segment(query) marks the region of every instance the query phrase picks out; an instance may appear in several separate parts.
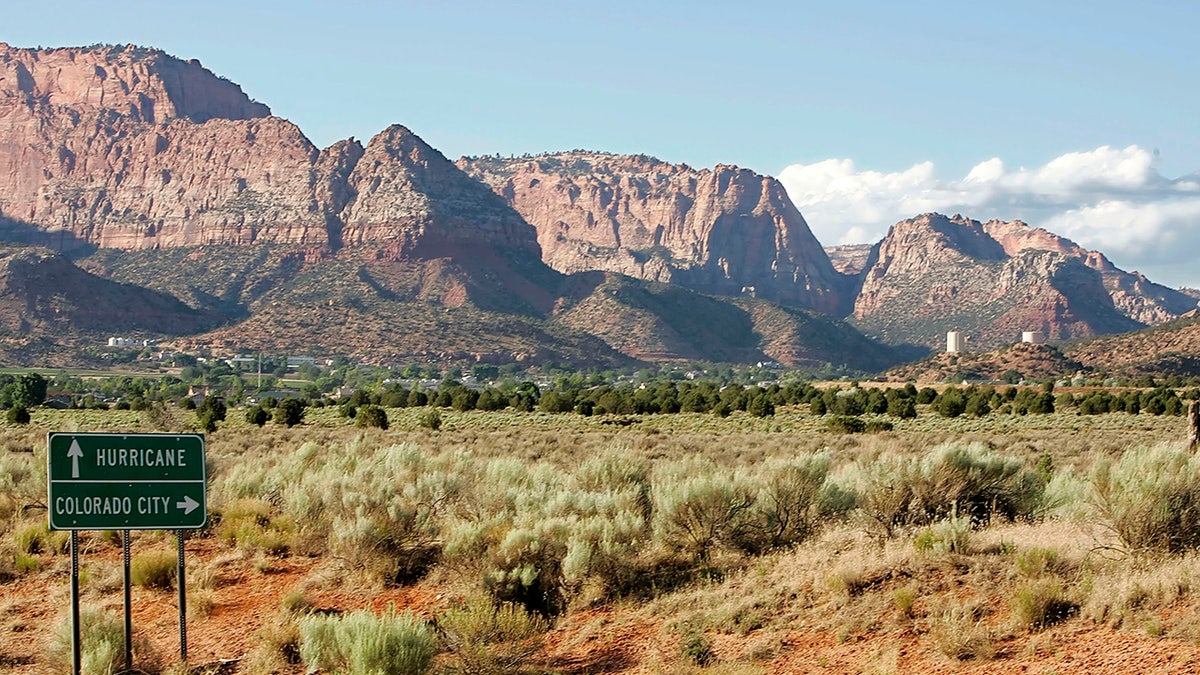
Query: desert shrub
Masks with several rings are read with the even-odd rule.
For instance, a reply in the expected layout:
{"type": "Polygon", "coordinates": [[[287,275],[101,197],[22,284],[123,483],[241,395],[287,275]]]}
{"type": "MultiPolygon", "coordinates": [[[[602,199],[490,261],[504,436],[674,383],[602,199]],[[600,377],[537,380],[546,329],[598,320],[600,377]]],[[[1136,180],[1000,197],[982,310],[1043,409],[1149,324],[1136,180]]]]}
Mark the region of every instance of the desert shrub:
{"type": "Polygon", "coordinates": [[[1013,619],[1019,627],[1032,630],[1040,630],[1063,620],[1078,612],[1079,606],[1067,599],[1061,580],[1055,578],[1043,577],[1023,583],[1015,591],[1012,601],[1013,619]]]}
{"type": "Polygon", "coordinates": [[[300,657],[309,668],[352,675],[405,675],[427,673],[436,650],[436,638],[432,630],[410,612],[399,614],[392,608],[381,617],[366,611],[357,611],[338,616],[312,614],[299,619],[300,657]]]}
{"type": "Polygon", "coordinates": [[[989,660],[995,656],[996,648],[990,632],[980,619],[976,608],[968,605],[954,605],[930,621],[930,636],[937,649],[946,656],[958,660],[989,660]]]}
{"type": "Polygon", "coordinates": [[[952,508],[951,514],[946,518],[922,529],[914,539],[914,545],[919,551],[936,554],[946,554],[950,553],[963,554],[969,553],[972,524],[969,518],[958,515],[956,508],[952,508]]]}
{"type": "Polygon", "coordinates": [[[380,406],[372,405],[368,405],[359,409],[355,418],[356,425],[360,427],[387,429],[389,425],[386,410],[380,406]]]}
{"type": "Polygon", "coordinates": [[[1040,512],[1045,485],[1044,480],[1034,472],[1024,468],[1021,460],[1001,456],[978,443],[965,444],[951,442],[934,448],[922,458],[886,457],[869,464],[852,466],[844,478],[856,491],[858,508],[872,526],[889,537],[899,527],[931,524],[957,513],[977,525],[998,516],[1009,519],[1034,516],[1040,512]]]}
{"type": "Polygon", "coordinates": [[[245,418],[248,423],[260,427],[264,426],[271,416],[262,406],[255,406],[247,409],[245,418]]]}
{"type": "Polygon", "coordinates": [[[29,424],[31,417],[28,408],[22,405],[15,405],[6,412],[6,419],[9,423],[21,425],[29,424]]]}
{"type": "Polygon", "coordinates": [[[711,640],[700,630],[693,628],[688,628],[681,637],[679,649],[681,658],[687,662],[699,666],[706,666],[712,663],[715,659],[711,640]]]}
{"type": "Polygon", "coordinates": [[[442,418],[440,412],[436,409],[432,409],[421,414],[418,419],[418,423],[421,427],[436,431],[442,426],[442,418]]]}
{"type": "Polygon", "coordinates": [[[305,412],[304,404],[298,399],[289,397],[281,401],[275,409],[273,415],[275,423],[284,425],[288,428],[301,424],[303,420],[305,412]]]}
{"type": "Polygon", "coordinates": [[[134,555],[130,563],[130,579],[133,584],[145,588],[159,590],[168,590],[172,588],[175,582],[177,571],[177,554],[165,549],[154,549],[144,553],[134,555]]]}
{"type": "Polygon", "coordinates": [[[44,504],[46,489],[46,463],[44,448],[35,452],[0,452],[0,522],[5,521],[31,506],[44,504]]]}
{"type": "Polygon", "coordinates": [[[54,554],[67,552],[69,548],[69,533],[64,531],[50,531],[47,522],[39,521],[14,530],[13,540],[19,553],[30,554],[54,554]]]}
{"type": "Polygon", "coordinates": [[[549,629],[546,620],[513,603],[495,603],[483,597],[475,597],[462,606],[448,609],[437,616],[436,624],[442,636],[442,643],[458,660],[464,672],[484,674],[510,672],[516,671],[541,648],[541,636],[549,629]]]}
{"type": "MultiPolygon", "coordinates": [[[[110,675],[115,672],[124,655],[124,625],[117,613],[94,607],[85,606],[80,608],[81,670],[84,675],[110,675]]],[[[57,672],[70,672],[72,664],[72,632],[71,619],[69,614],[57,625],[47,659],[57,672]]]]}
{"type": "Polygon", "coordinates": [[[1035,547],[1020,552],[1015,556],[1013,569],[1018,576],[1029,579],[1034,579],[1055,574],[1060,571],[1063,565],[1057,550],[1043,547],[1035,547]]]}
{"type": "Polygon", "coordinates": [[[755,553],[799,543],[816,533],[828,514],[824,512],[822,498],[831,461],[828,451],[816,454],[792,458],[768,460],[758,471],[753,482],[761,486],[756,493],[747,525],[735,529],[733,542],[742,550],[755,553]]]}
{"type": "Polygon", "coordinates": [[[551,615],[561,612],[577,594],[585,591],[605,597],[619,595],[638,582],[630,576],[645,571],[636,560],[648,541],[649,483],[645,465],[614,450],[586,461],[572,474],[548,464],[529,464],[513,458],[496,458],[472,469],[457,519],[446,528],[445,554],[449,564],[479,576],[483,588],[497,601],[517,603],[530,611],[551,615]]]}
{"type": "Polygon", "coordinates": [[[1131,550],[1178,552],[1200,548],[1200,458],[1184,449],[1163,445],[1150,448],[1139,448],[1127,451],[1114,463],[1105,459],[1097,464],[1091,475],[1092,491],[1090,501],[1104,525],[1114,533],[1125,547],[1131,550]]]}
{"type": "Polygon", "coordinates": [[[730,473],[709,463],[690,462],[666,467],[656,473],[653,490],[655,534],[659,541],[691,555],[700,563],[708,562],[713,547],[719,545],[735,545],[747,537],[754,527],[752,510],[756,501],[756,490],[753,482],[740,472],[730,473]]]}
{"type": "Polygon", "coordinates": [[[272,504],[262,499],[245,498],[232,501],[221,508],[215,532],[220,539],[250,550],[261,550],[273,555],[278,555],[289,551],[294,522],[291,518],[278,512],[272,504]]]}
{"type": "Polygon", "coordinates": [[[306,472],[298,485],[286,490],[284,497],[289,511],[298,522],[319,521],[322,529],[312,528],[311,535],[326,537],[331,552],[349,566],[367,571],[388,585],[420,578],[440,554],[439,510],[448,506],[458,489],[457,478],[412,445],[400,445],[371,449],[356,443],[339,449],[321,465],[306,472]]]}
{"type": "MultiPolygon", "coordinates": [[[[124,656],[124,623],[117,613],[92,606],[85,605],[80,608],[81,672],[85,675],[110,675],[118,671],[124,656]]],[[[69,612],[54,628],[46,655],[46,662],[54,672],[72,672],[72,628],[69,612]]],[[[135,662],[146,672],[160,672],[163,667],[163,659],[144,635],[135,633],[133,640],[133,653],[135,662]]]]}
{"type": "Polygon", "coordinates": [[[902,616],[910,619],[915,617],[915,604],[918,597],[918,589],[914,584],[900,587],[894,589],[891,594],[892,603],[902,616]]]}
{"type": "Polygon", "coordinates": [[[846,415],[837,415],[827,422],[826,427],[831,433],[847,434],[860,433],[865,432],[867,426],[865,421],[858,417],[846,415]]]}
{"type": "Polygon", "coordinates": [[[867,433],[879,433],[894,430],[894,426],[891,422],[884,420],[871,420],[866,423],[864,430],[867,433]]]}

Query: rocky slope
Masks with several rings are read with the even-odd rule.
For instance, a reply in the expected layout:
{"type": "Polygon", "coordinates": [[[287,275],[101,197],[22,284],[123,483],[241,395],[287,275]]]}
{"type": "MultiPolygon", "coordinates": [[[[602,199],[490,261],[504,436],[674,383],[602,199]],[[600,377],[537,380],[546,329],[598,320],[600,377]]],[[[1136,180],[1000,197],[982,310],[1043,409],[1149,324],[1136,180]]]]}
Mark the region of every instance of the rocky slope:
{"type": "Polygon", "coordinates": [[[982,224],[985,232],[999,243],[1008,255],[1015,256],[1025,251],[1050,251],[1078,260],[1099,273],[1115,307],[1124,315],[1143,324],[1157,324],[1174,319],[1181,314],[1197,308],[1197,300],[1182,290],[1175,290],[1152,282],[1138,272],[1127,272],[1116,267],[1100,252],[1084,249],[1072,241],[1041,228],[1034,228],[1018,220],[1010,222],[992,220],[982,224]]]}
{"type": "Polygon", "coordinates": [[[1118,270],[1099,253],[1083,250],[1072,242],[1019,222],[979,222],[962,217],[927,214],[896,224],[872,252],[864,271],[854,309],[854,321],[859,327],[891,344],[913,343],[937,348],[944,344],[945,331],[961,330],[973,349],[990,349],[1018,340],[1022,331],[1037,330],[1052,340],[1134,330],[1150,322],[1160,322],[1196,306],[1194,299],[1149,282],[1143,277],[1118,270]]]}
{"type": "Polygon", "coordinates": [[[843,291],[844,282],[777,180],[729,165],[700,170],[647,157],[577,151],[526,158],[507,159],[488,157],[459,159],[458,166],[491,187],[536,228],[544,261],[565,273],[593,270],[616,272],[647,280],[668,282],[709,294],[760,298],[834,314],[848,306],[843,291]]]}
{"type": "Polygon", "coordinates": [[[888,371],[884,376],[885,380],[900,382],[912,381],[921,384],[939,383],[964,380],[970,382],[976,381],[993,382],[1003,381],[1006,375],[1015,375],[1019,380],[1038,381],[1073,374],[1084,368],[1083,364],[1066,356],[1055,346],[1016,343],[986,352],[940,353],[922,360],[898,366],[888,371]]]}
{"type": "Polygon", "coordinates": [[[8,364],[27,363],[62,365],[58,359],[65,344],[99,347],[111,336],[150,338],[159,339],[211,330],[225,322],[224,317],[215,312],[190,307],[169,294],[97,277],[78,267],[62,255],[44,249],[21,247],[0,247],[0,354],[8,364]]]}
{"type": "Polygon", "coordinates": [[[1097,337],[1065,345],[1063,350],[1068,356],[1097,371],[1132,377],[1144,375],[1158,376],[1174,374],[1184,377],[1200,377],[1200,311],[1194,310],[1173,321],[1137,332],[1097,337]]]}

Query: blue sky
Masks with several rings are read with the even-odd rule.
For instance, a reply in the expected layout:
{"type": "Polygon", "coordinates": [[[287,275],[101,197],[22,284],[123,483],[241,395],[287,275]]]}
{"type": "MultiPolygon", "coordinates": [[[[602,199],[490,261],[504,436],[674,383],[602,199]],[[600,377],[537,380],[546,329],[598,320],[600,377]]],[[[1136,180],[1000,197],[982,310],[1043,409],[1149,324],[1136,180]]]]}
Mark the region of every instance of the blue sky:
{"type": "Polygon", "coordinates": [[[876,239],[911,208],[964,209],[972,218],[1021,218],[1069,236],[1165,283],[1200,285],[1200,257],[1180,251],[1200,230],[1200,197],[1191,187],[1200,168],[1199,8],[1186,2],[831,3],[631,2],[258,3],[238,2],[7,2],[0,39],[18,47],[133,42],[198,60],[299,126],[320,147],[351,135],[365,140],[391,123],[402,123],[453,159],[464,154],[517,154],[579,148],[650,155],[703,168],[725,162],[781,177],[817,235],[825,244],[876,239]],[[1086,181],[1061,180],[1053,166],[1093,177],[1086,181]]]}

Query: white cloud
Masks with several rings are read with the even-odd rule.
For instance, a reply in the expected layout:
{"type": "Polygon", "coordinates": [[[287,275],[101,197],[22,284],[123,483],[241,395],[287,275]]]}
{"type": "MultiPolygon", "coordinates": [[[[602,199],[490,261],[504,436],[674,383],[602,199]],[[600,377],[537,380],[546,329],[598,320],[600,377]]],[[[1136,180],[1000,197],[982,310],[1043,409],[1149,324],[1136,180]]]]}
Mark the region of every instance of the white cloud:
{"type": "Polygon", "coordinates": [[[1135,145],[1120,149],[1104,146],[1089,151],[1064,154],[1039,167],[1010,169],[999,157],[978,163],[960,180],[941,180],[932,162],[921,162],[904,171],[889,173],[859,169],[851,159],[832,159],[810,164],[794,164],[784,169],[778,177],[820,241],[826,245],[873,242],[883,237],[891,224],[924,212],[959,213],[977,219],[1019,219],[1072,239],[1083,246],[1103,252],[1122,268],[1139,270],[1160,284],[1200,286],[1200,248],[1192,243],[1200,241],[1200,178],[1194,175],[1169,180],[1156,171],[1153,154],[1135,145]]]}

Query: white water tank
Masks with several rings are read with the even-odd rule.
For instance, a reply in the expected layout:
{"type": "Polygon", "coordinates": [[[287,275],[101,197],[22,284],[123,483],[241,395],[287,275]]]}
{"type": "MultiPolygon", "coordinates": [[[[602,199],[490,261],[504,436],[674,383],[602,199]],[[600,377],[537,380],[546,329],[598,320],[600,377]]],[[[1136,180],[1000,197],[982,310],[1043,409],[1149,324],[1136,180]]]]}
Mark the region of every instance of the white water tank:
{"type": "Polygon", "coordinates": [[[1040,345],[1045,343],[1045,334],[1041,331],[1023,331],[1021,341],[1025,343],[1040,345]]]}
{"type": "Polygon", "coordinates": [[[961,333],[958,331],[949,331],[946,335],[946,352],[951,353],[956,353],[961,351],[962,343],[961,333]]]}

